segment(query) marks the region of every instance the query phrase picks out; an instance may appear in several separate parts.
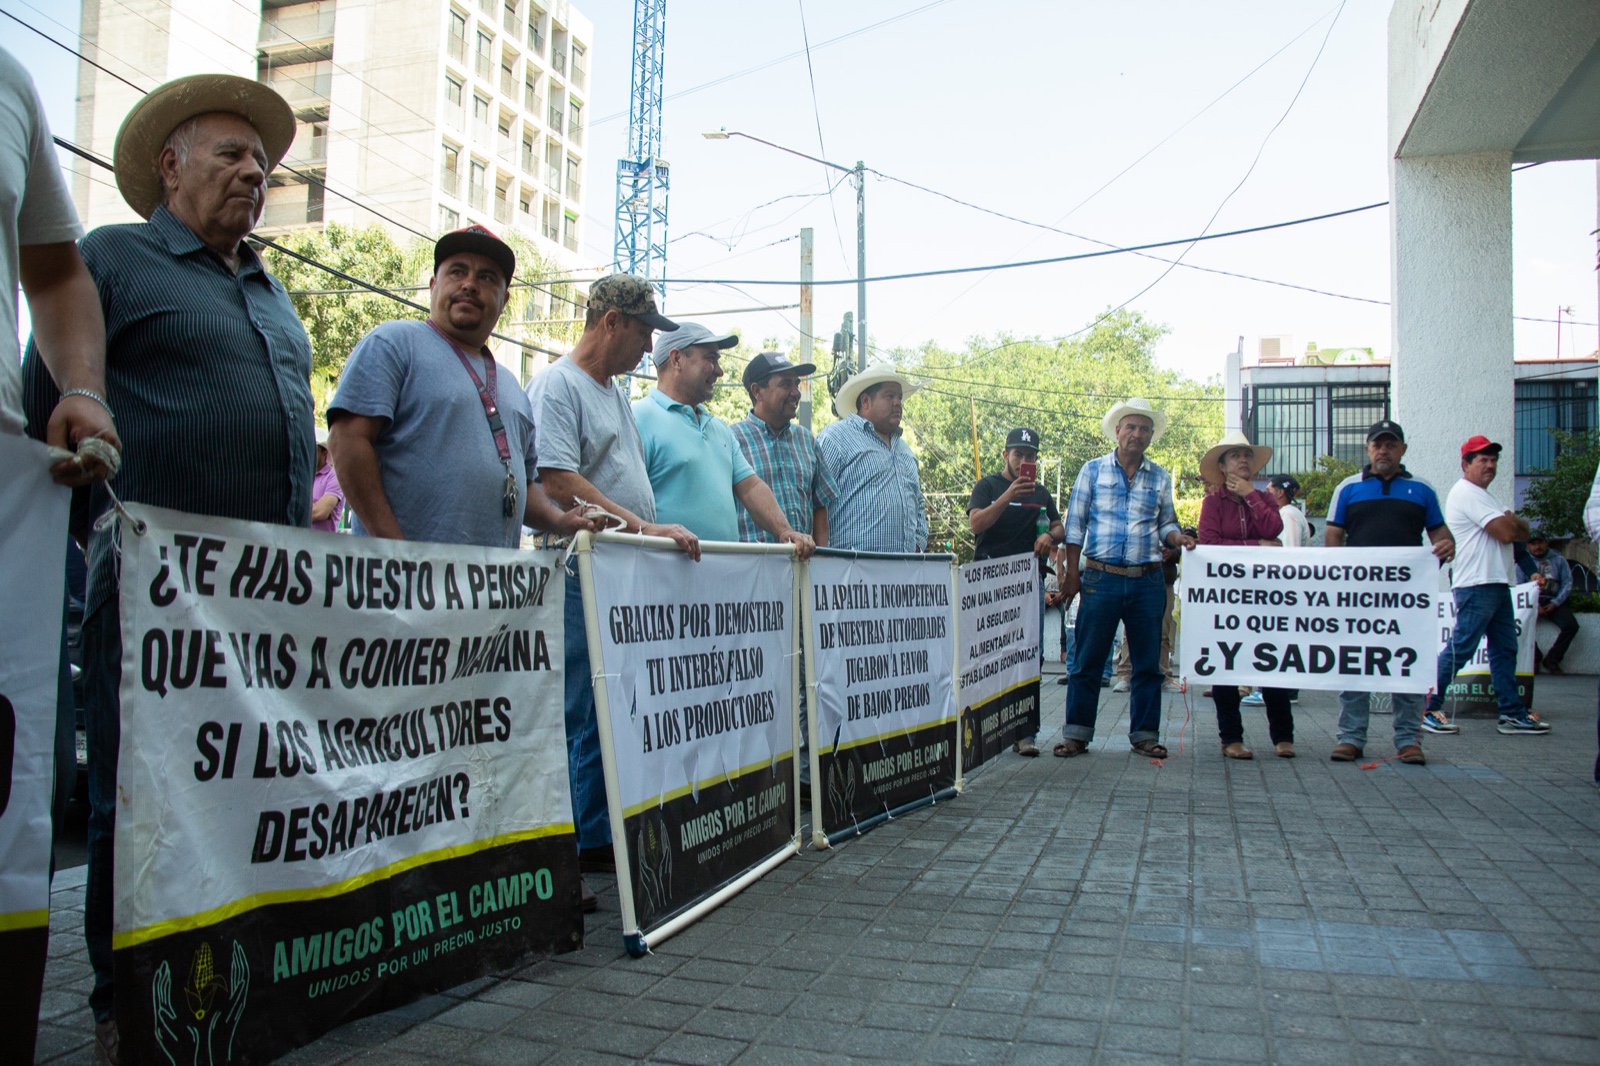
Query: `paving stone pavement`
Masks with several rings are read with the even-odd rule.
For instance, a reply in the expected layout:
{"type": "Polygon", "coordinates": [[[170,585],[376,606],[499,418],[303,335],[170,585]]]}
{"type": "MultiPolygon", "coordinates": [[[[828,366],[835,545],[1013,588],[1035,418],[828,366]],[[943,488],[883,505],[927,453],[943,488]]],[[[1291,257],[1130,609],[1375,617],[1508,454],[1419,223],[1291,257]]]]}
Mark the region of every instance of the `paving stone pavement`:
{"type": "MultiPolygon", "coordinates": [[[[289,1064],[492,1065],[542,1062],[789,1063],[859,1060],[953,1063],[1600,1063],[1600,797],[1592,787],[1596,707],[1594,678],[1539,678],[1539,707],[1555,728],[1548,738],[1498,736],[1491,720],[1467,720],[1459,737],[1425,737],[1428,766],[1330,764],[1337,698],[1308,691],[1296,706],[1300,759],[1271,758],[1262,714],[1245,719],[1255,762],[1220,759],[1209,699],[1186,721],[1182,697],[1167,697],[1165,737],[1175,756],[1160,766],[1128,753],[1126,697],[1103,693],[1100,734],[1086,758],[1024,760],[1008,753],[973,776],[961,798],[905,816],[825,853],[808,850],[642,960],[622,952],[614,882],[591,876],[603,908],[588,921],[587,948],[353,1023],[279,1061],[289,1064]]],[[[58,876],[38,1063],[90,1063],[81,869],[58,876]]],[[[1060,727],[1065,689],[1045,680],[1046,731],[1060,727]]],[[[1374,716],[1368,755],[1392,755],[1388,718],[1374,716]]]]}

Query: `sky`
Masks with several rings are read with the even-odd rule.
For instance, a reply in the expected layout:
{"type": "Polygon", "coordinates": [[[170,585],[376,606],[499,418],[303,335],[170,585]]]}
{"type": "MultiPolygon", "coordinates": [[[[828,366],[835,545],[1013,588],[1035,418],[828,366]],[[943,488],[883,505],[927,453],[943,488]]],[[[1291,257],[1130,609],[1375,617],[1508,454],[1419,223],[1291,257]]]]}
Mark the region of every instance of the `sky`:
{"type": "MultiPolygon", "coordinates": [[[[1009,216],[1071,231],[1076,237],[1008,221],[871,174],[865,190],[868,276],[1076,254],[1099,247],[1083,237],[1122,246],[1262,225],[1386,201],[1387,0],[1092,3],[1085,0],[674,0],[667,7],[663,157],[671,166],[668,278],[667,313],[677,316],[798,301],[799,227],[814,229],[816,279],[855,278],[855,197],[848,183],[821,195],[841,174],[746,139],[705,140],[705,130],[738,131],[849,167],[862,159],[870,169],[1009,216]],[[783,286],[710,284],[693,279],[787,281],[783,286]]],[[[1389,212],[1382,208],[1333,220],[1195,244],[1178,267],[1129,254],[1002,271],[869,284],[867,326],[875,347],[961,346],[974,336],[1070,336],[1122,303],[1170,329],[1156,352],[1162,364],[1198,378],[1216,377],[1241,336],[1249,357],[1261,335],[1290,334],[1295,346],[1391,348],[1388,306],[1389,287],[1389,212]],[[1332,296],[1200,271],[1189,266],[1249,275],[1336,294],[1332,296]]],[[[1539,165],[1513,177],[1515,314],[1585,323],[1560,327],[1562,355],[1585,355],[1597,347],[1596,165],[1590,161],[1539,165]]],[[[575,5],[594,21],[583,256],[597,265],[612,258],[615,159],[626,153],[632,3],[590,0],[575,5]]],[[[76,60],[8,19],[0,19],[0,42],[33,72],[56,132],[72,130],[76,60]]],[[[707,316],[708,325],[786,344],[799,333],[797,310],[707,316]]],[[[0,8],[65,39],[77,16],[68,0],[0,0],[0,8]]],[[[828,339],[857,298],[853,284],[817,289],[815,334],[828,339]]],[[[1517,358],[1556,357],[1555,322],[1517,322],[1517,358]]]]}

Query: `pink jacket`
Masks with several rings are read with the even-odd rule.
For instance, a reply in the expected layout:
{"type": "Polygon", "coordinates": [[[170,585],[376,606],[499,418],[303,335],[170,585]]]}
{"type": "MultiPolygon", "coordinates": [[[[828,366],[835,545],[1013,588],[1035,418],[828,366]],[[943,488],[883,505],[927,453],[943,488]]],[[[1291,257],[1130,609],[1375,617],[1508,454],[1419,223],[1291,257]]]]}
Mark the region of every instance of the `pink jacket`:
{"type": "Polygon", "coordinates": [[[1262,491],[1252,491],[1242,502],[1229,491],[1217,491],[1203,498],[1198,527],[1198,542],[1203,545],[1256,546],[1260,540],[1279,537],[1284,527],[1278,507],[1272,498],[1262,491]]]}

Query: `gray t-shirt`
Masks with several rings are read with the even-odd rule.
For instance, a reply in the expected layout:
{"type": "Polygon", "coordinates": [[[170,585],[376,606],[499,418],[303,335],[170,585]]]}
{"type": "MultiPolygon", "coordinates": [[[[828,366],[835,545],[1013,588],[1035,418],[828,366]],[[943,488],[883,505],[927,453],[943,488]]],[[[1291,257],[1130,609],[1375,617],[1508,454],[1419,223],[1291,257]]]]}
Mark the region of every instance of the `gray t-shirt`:
{"type": "Polygon", "coordinates": [[[655,502],[645,463],[641,439],[631,407],[617,382],[602,386],[567,355],[535,377],[528,387],[538,429],[537,446],[542,467],[577,472],[613,501],[648,522],[656,521],[655,502]]]}
{"type": "MultiPolygon", "coordinates": [[[[518,496],[513,517],[502,513],[505,472],[478,392],[452,345],[423,321],[389,321],[375,328],[353,349],[328,412],[330,424],[342,413],[390,419],[375,443],[384,490],[405,537],[410,540],[518,548],[528,482],[537,468],[532,411],[512,372],[497,367],[498,405],[506,430],[518,496]]],[[[473,356],[474,371],[487,384],[485,359],[473,356]]],[[[358,517],[352,520],[353,533],[367,535],[358,517]]]]}
{"type": "Polygon", "coordinates": [[[64,183],[47,121],[34,86],[25,68],[9,53],[0,48],[0,432],[22,434],[25,422],[21,406],[21,362],[18,344],[17,302],[20,246],[75,242],[83,233],[64,183]]]}

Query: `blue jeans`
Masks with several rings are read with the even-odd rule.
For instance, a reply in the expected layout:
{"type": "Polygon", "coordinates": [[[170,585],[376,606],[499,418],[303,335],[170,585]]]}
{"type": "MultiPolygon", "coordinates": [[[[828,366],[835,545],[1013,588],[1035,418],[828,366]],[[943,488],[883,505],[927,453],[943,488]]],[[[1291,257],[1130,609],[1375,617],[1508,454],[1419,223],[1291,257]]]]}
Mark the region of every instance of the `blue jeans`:
{"type": "Polygon", "coordinates": [[[1508,584],[1495,583],[1453,589],[1457,610],[1450,644],[1438,657],[1437,684],[1427,703],[1429,711],[1442,708],[1446,689],[1460,668],[1471,660],[1479,643],[1487,634],[1491,677],[1501,717],[1520,717],[1528,713],[1519,696],[1515,670],[1518,647],[1518,638],[1515,611],[1508,584]]]}
{"type": "Polygon", "coordinates": [[[580,582],[570,568],[567,575],[564,611],[565,668],[564,708],[571,800],[578,847],[582,849],[611,845],[611,835],[589,655],[580,582]]]}
{"type": "Polygon", "coordinates": [[[1129,578],[1094,569],[1083,569],[1063,737],[1088,742],[1094,735],[1101,683],[1119,620],[1124,626],[1131,666],[1130,721],[1130,743],[1159,739],[1162,676],[1158,665],[1161,636],[1161,617],[1166,601],[1164,578],[1159,566],[1138,578],[1129,578]]]}
{"type": "Polygon", "coordinates": [[[84,933],[95,980],[88,1001],[96,1023],[114,1018],[114,998],[112,944],[114,848],[117,767],[120,738],[120,704],[121,638],[118,596],[113,595],[83,621],[83,645],[85,680],[85,726],[87,757],[87,787],[90,809],[87,827],[87,879],[85,900],[84,933]]]}
{"type": "MultiPolygon", "coordinates": [[[[1338,724],[1338,742],[1351,744],[1363,749],[1366,743],[1370,711],[1370,693],[1363,691],[1339,693],[1341,709],[1338,724]]],[[[1393,728],[1394,742],[1397,750],[1418,742],[1424,697],[1416,693],[1393,693],[1391,697],[1393,712],[1393,728]]]]}

